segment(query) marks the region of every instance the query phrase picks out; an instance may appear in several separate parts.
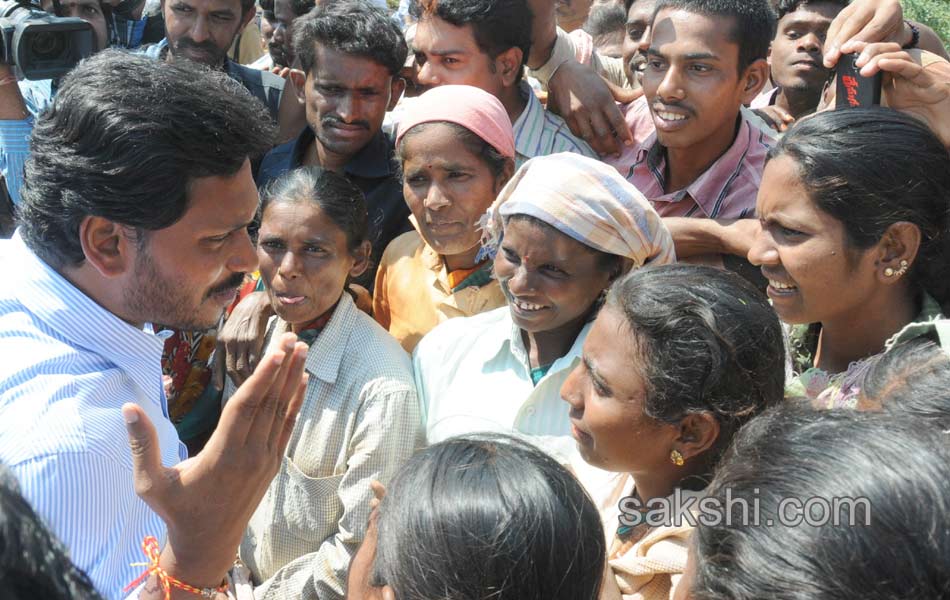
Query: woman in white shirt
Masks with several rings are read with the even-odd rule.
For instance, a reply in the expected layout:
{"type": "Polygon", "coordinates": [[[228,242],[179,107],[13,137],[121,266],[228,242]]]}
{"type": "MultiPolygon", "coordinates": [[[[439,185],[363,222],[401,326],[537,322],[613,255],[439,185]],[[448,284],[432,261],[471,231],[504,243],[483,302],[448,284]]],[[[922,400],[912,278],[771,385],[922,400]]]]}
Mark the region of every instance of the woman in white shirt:
{"type": "Polygon", "coordinates": [[[448,320],[425,336],[414,353],[414,374],[418,393],[425,409],[427,438],[430,443],[470,432],[493,431],[530,435],[555,454],[560,447],[571,453],[570,425],[558,390],[579,357],[580,348],[601,303],[604,290],[620,275],[645,264],[663,264],[675,261],[671,236],[647,200],[611,167],[579,155],[566,153],[532,159],[515,174],[490,210],[486,226],[495,254],[494,271],[507,301],[507,306],[472,317],[448,320]]]}
{"type": "Polygon", "coordinates": [[[305,367],[309,380],[297,423],[280,470],[251,519],[239,553],[251,572],[257,598],[343,598],[346,569],[364,534],[372,495],[370,481],[386,482],[421,443],[419,408],[412,380],[410,359],[396,341],[370,317],[358,309],[346,290],[348,280],[361,274],[369,262],[370,244],[366,241],[367,213],[362,193],[342,176],[316,167],[304,167],[284,174],[265,191],[258,245],[261,276],[276,315],[269,323],[266,345],[276,342],[288,329],[310,345],[305,367]]]}

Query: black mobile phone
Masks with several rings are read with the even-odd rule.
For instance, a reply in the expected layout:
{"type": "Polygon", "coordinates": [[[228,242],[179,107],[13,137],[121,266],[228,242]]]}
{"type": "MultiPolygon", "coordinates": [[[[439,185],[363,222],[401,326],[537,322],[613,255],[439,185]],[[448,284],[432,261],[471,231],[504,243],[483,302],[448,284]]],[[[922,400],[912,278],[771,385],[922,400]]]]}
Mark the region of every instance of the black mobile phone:
{"type": "Polygon", "coordinates": [[[881,98],[882,76],[880,71],[872,77],[865,77],[861,75],[855,64],[859,54],[848,54],[840,57],[837,68],[836,109],[866,107],[880,105],[881,98]]]}

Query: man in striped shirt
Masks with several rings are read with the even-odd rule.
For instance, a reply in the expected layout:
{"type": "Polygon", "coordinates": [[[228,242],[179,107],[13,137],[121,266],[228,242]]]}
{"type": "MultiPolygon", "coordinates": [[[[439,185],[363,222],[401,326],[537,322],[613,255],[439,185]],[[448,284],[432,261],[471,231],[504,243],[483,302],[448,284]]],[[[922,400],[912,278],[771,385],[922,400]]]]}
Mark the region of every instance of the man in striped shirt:
{"type": "Polygon", "coordinates": [[[573,152],[596,158],[596,154],[587,143],[573,135],[563,119],[545,110],[521,74],[531,45],[532,14],[526,0],[411,0],[409,11],[418,22],[415,36],[412,42],[420,85],[427,88],[447,84],[469,85],[480,88],[496,96],[504,105],[513,125],[517,167],[531,158],[563,152],[573,152]]]}
{"type": "Polygon", "coordinates": [[[136,495],[125,426],[119,407],[132,402],[155,424],[163,465],[172,466],[187,457],[167,414],[160,363],[163,343],[149,323],[160,322],[191,330],[213,326],[232,299],[246,272],[256,268],[256,256],[246,230],[259,204],[249,161],[265,152],[274,133],[264,108],[232,79],[185,61],[161,64],[145,57],[105,51],[84,62],[66,77],[51,107],[36,123],[22,191],[20,227],[12,240],[0,242],[6,277],[0,292],[0,459],[17,475],[24,495],[107,599],[121,597],[123,588],[139,574],[144,536],[165,537],[165,522],[136,495]]]}

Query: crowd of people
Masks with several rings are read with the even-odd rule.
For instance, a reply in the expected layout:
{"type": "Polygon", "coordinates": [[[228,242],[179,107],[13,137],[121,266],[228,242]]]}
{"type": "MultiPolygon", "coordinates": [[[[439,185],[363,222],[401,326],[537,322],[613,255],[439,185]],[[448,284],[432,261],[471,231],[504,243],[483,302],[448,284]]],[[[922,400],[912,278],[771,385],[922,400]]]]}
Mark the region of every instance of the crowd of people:
{"type": "Polygon", "coordinates": [[[376,0],[127,0],[42,0],[43,10],[90,23],[98,50],[60,78],[35,81],[0,63],[0,172],[12,222],[0,246],[7,274],[0,296],[0,596],[13,599],[456,600],[580,600],[950,598],[950,280],[950,64],[944,43],[926,24],[906,19],[898,0],[405,0],[393,11],[376,0]],[[861,76],[881,84],[881,105],[848,107],[836,97],[838,66],[854,57],[861,76]]]}

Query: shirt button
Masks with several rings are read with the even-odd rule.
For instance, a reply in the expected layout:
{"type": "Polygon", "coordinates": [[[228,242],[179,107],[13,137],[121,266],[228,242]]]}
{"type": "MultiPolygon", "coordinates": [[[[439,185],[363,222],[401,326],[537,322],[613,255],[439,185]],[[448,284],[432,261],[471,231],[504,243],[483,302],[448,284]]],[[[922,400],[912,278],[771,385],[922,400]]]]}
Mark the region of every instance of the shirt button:
{"type": "Polygon", "coordinates": [[[525,410],[525,414],[530,417],[534,415],[536,411],[535,407],[533,405],[529,405],[525,410]]]}

